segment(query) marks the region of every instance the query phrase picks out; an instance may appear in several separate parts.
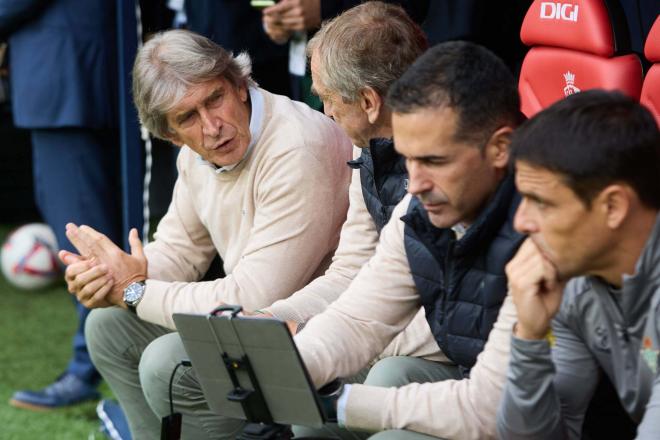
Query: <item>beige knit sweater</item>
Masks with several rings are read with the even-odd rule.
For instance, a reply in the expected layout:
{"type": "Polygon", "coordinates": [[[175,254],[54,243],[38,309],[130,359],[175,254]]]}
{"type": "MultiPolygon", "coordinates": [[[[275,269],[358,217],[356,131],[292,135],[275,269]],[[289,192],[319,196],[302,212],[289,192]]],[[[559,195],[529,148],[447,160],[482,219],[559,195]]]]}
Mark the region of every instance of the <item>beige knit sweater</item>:
{"type": "Polygon", "coordinates": [[[186,146],[181,150],[177,163],[179,173],[168,212],[160,222],[153,242],[144,248],[149,263],[145,294],[137,309],[138,316],[147,321],[174,329],[172,313],[207,313],[220,302],[243,305],[248,310],[263,308],[301,288],[326,269],[337,243],[341,226],[346,217],[350,171],[346,164],[351,157],[351,142],[333,121],[303,104],[260,90],[264,98],[264,113],[257,142],[244,160],[233,170],[220,175],[186,146]],[[212,281],[198,282],[208,268],[216,252],[222,259],[226,277],[212,281]]]}
{"type": "MultiPolygon", "coordinates": [[[[359,170],[353,170],[349,192],[349,206],[346,221],[342,227],[338,248],[334,255],[331,265],[324,275],[317,278],[304,288],[287,298],[278,301],[264,310],[282,320],[304,323],[314,316],[321,313],[345,291],[351,282],[357,275],[362,266],[366,264],[375,252],[379,237],[375,224],[366,206],[362,190],[359,170]]],[[[449,362],[445,355],[440,351],[428,325],[422,308],[403,332],[398,335],[379,357],[402,355],[420,357],[436,361],[449,362]]],[[[354,147],[353,158],[359,157],[361,152],[360,148],[354,147]]]]}
{"type": "MultiPolygon", "coordinates": [[[[345,292],[321,314],[311,319],[306,326],[294,339],[315,385],[319,386],[337,377],[347,377],[357,372],[379,353],[413,319],[419,308],[419,298],[410,271],[404,247],[404,223],[398,219],[405,213],[410,202],[409,195],[394,210],[391,221],[383,229],[375,254],[364,266],[345,292]]],[[[346,405],[346,422],[348,427],[372,431],[391,429],[407,429],[449,439],[482,439],[496,437],[496,414],[508,366],[511,330],[516,318],[512,300],[507,297],[483,351],[478,357],[469,379],[422,384],[412,384],[399,388],[384,388],[354,384],[351,388],[346,405]]]]}

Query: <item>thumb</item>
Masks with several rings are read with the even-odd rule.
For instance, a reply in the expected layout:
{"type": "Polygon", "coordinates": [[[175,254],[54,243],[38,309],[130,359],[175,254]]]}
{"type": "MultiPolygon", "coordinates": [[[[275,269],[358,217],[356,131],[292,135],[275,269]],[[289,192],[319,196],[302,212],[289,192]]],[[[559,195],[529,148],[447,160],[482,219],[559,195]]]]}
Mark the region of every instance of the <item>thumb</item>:
{"type": "Polygon", "coordinates": [[[59,258],[62,263],[68,266],[69,265],[83,260],[84,258],[77,254],[65,250],[61,250],[57,253],[59,258]]]}
{"type": "Polygon", "coordinates": [[[143,246],[141,241],[138,235],[137,229],[132,228],[129,233],[128,239],[131,251],[131,255],[138,258],[143,260],[146,259],[143,250],[143,246]]]}

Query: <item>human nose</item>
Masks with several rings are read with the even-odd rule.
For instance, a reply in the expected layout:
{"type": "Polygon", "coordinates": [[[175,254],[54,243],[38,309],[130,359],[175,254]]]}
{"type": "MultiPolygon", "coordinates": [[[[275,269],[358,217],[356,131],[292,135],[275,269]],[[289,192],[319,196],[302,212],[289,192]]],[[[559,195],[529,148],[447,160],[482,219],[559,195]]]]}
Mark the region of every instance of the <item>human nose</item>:
{"type": "Polygon", "coordinates": [[[425,171],[423,166],[414,160],[407,160],[406,165],[409,176],[409,181],[408,192],[414,195],[422,194],[432,189],[432,184],[425,171]]]}
{"type": "Polygon", "coordinates": [[[528,235],[532,233],[538,232],[538,223],[534,219],[532,214],[530,211],[529,201],[527,199],[523,198],[516,211],[514,219],[514,226],[515,230],[523,234],[528,235]]]}
{"type": "Polygon", "coordinates": [[[199,112],[202,125],[202,131],[205,136],[212,137],[216,137],[220,134],[220,130],[222,123],[221,119],[213,117],[207,110],[203,110],[199,112]]]}

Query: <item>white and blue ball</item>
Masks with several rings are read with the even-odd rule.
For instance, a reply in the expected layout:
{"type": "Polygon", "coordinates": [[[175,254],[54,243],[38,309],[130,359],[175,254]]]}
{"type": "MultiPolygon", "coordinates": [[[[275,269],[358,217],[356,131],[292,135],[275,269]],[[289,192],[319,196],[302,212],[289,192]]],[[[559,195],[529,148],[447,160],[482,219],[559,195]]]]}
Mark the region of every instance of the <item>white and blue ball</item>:
{"type": "Polygon", "coordinates": [[[56,238],[51,228],[47,224],[31,223],[20,227],[11,233],[3,245],[0,258],[2,273],[9,282],[18,288],[31,290],[45,287],[51,284],[61,276],[61,268],[57,256],[58,251],[56,238]]]}

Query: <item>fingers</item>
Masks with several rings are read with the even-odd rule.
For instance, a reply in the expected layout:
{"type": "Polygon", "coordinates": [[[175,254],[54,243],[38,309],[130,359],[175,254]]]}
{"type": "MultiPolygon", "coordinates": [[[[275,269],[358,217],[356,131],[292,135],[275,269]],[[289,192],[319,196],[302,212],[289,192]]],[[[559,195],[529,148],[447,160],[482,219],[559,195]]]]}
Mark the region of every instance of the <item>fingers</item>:
{"type": "Polygon", "coordinates": [[[281,21],[279,15],[275,16],[264,16],[262,21],[265,29],[267,30],[276,31],[280,31],[280,32],[284,30],[281,25],[281,21]]]}
{"type": "Polygon", "coordinates": [[[547,333],[551,320],[558,310],[561,300],[563,287],[558,280],[556,267],[552,263],[529,237],[520,247],[518,252],[506,267],[506,272],[513,301],[516,307],[518,316],[518,323],[516,335],[524,339],[543,339],[547,333]]]}
{"type": "Polygon", "coordinates": [[[98,247],[98,242],[102,240],[106,236],[104,236],[93,229],[85,225],[77,226],[75,224],[69,223],[66,227],[66,233],[67,237],[83,256],[90,257],[100,257],[99,253],[102,248],[98,247]]]}
{"type": "Polygon", "coordinates": [[[113,284],[111,276],[106,275],[102,275],[82,285],[83,287],[78,291],[76,295],[79,301],[89,307],[88,304],[96,306],[100,300],[104,299],[106,294],[108,293],[113,284]]]}
{"type": "Polygon", "coordinates": [[[292,31],[305,31],[305,22],[303,16],[286,16],[281,19],[280,23],[283,28],[292,31]]]}
{"type": "Polygon", "coordinates": [[[65,233],[67,237],[80,253],[81,255],[86,256],[91,256],[91,250],[82,239],[78,234],[78,226],[72,223],[67,223],[65,233]]]}
{"type": "Polygon", "coordinates": [[[107,297],[111,290],[113,286],[112,279],[99,287],[96,291],[84,304],[87,308],[109,307],[108,306],[112,305],[111,301],[107,300],[107,297]]]}
{"type": "Polygon", "coordinates": [[[519,248],[518,251],[512,261],[513,262],[515,261],[518,265],[534,257],[538,252],[538,250],[531,238],[527,238],[519,248]]]}
{"type": "Polygon", "coordinates": [[[131,251],[131,255],[138,258],[142,259],[146,258],[144,254],[143,247],[142,243],[139,237],[138,232],[136,228],[132,228],[129,233],[128,239],[131,251]]]}
{"type": "Polygon", "coordinates": [[[528,238],[523,243],[514,257],[507,265],[505,269],[510,282],[513,280],[536,278],[538,282],[545,278],[552,279],[556,279],[556,272],[554,266],[541,252],[532,240],[528,238]]]}
{"type": "Polygon", "coordinates": [[[528,238],[523,243],[516,254],[506,266],[505,271],[507,275],[508,281],[511,286],[515,286],[519,285],[522,277],[529,271],[529,267],[534,265],[533,259],[534,257],[534,246],[532,241],[528,238]]]}
{"type": "Polygon", "coordinates": [[[278,16],[264,16],[262,21],[265,30],[267,31],[281,33],[288,32],[282,25],[281,16],[277,15],[278,16]]]}
{"type": "Polygon", "coordinates": [[[89,283],[100,278],[109,278],[110,276],[107,266],[103,265],[95,265],[88,261],[79,261],[68,266],[65,272],[65,279],[69,292],[77,294],[83,290],[89,283]]]}
{"type": "MultiPolygon", "coordinates": [[[[65,271],[65,280],[69,285],[74,282],[76,277],[86,271],[90,269],[93,265],[89,260],[84,260],[68,265],[65,271]]],[[[73,292],[70,288],[69,291],[73,292]]]]}
{"type": "Polygon", "coordinates": [[[84,260],[84,258],[79,255],[65,250],[62,250],[58,252],[58,257],[62,263],[68,266],[69,265],[74,263],[79,262],[84,260]]]}
{"type": "Polygon", "coordinates": [[[542,270],[543,282],[544,280],[546,290],[550,291],[554,291],[558,288],[560,284],[558,278],[557,272],[555,267],[548,259],[541,255],[542,265],[541,272],[542,270]]]}
{"type": "Polygon", "coordinates": [[[73,281],[84,289],[90,284],[100,279],[110,279],[110,275],[106,266],[104,265],[97,265],[92,267],[88,270],[81,273],[76,276],[73,281]]]}
{"type": "Polygon", "coordinates": [[[288,1],[282,1],[271,7],[264,9],[262,16],[264,27],[270,38],[277,42],[284,39],[288,40],[292,32],[305,30],[305,18],[304,9],[299,5],[294,2],[288,1]]]}
{"type": "Polygon", "coordinates": [[[103,255],[107,255],[118,250],[120,250],[108,237],[101,233],[86,225],[82,225],[77,229],[77,234],[99,259],[103,255]]]}
{"type": "Polygon", "coordinates": [[[89,257],[92,262],[101,262],[113,268],[117,261],[124,253],[120,248],[111,241],[108,237],[88,226],[84,225],[78,227],[70,223],[67,227],[67,236],[81,252],[82,256],[89,257]]]}
{"type": "Polygon", "coordinates": [[[279,23],[271,19],[264,18],[264,30],[270,39],[277,44],[283,44],[287,43],[291,35],[290,31],[284,29],[279,23]]]}
{"type": "Polygon", "coordinates": [[[65,275],[69,291],[76,296],[79,302],[88,308],[106,307],[112,305],[106,298],[114,284],[113,278],[104,265],[93,265],[88,261],[82,261],[68,266],[65,275]]]}
{"type": "Polygon", "coordinates": [[[508,263],[505,269],[508,281],[509,288],[516,306],[520,306],[521,302],[530,300],[534,297],[542,295],[550,291],[555,291],[558,287],[557,274],[554,266],[541,252],[533,241],[528,238],[520,247],[518,252],[514,258],[508,263]]]}
{"type": "Polygon", "coordinates": [[[284,1],[277,2],[275,5],[265,8],[262,12],[264,16],[273,16],[280,15],[285,13],[296,6],[294,3],[286,0],[282,0],[284,1]]]}

